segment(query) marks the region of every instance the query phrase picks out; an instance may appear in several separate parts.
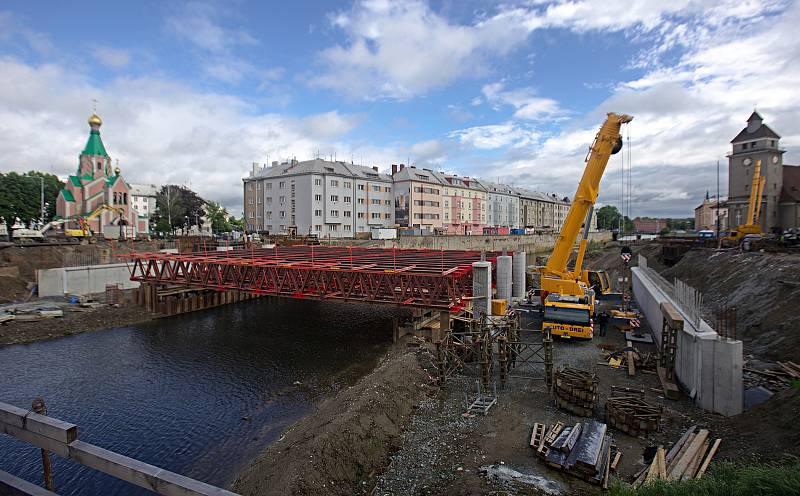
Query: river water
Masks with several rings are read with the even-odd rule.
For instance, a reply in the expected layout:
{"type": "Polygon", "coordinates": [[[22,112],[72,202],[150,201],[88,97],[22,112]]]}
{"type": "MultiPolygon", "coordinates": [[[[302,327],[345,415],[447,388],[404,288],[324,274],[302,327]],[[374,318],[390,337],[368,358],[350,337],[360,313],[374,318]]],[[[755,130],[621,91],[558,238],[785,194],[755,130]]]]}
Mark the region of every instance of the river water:
{"type": "MultiPolygon", "coordinates": [[[[134,326],[0,348],[0,400],[27,409],[35,395],[45,398],[49,415],[79,425],[79,439],[211,484],[224,486],[288,426],[312,410],[316,401],[347,385],[370,370],[391,340],[391,317],[406,315],[405,310],[388,307],[335,302],[263,298],[194,313],[159,319],[134,326]]],[[[53,455],[56,487],[58,494],[134,495],[152,493],[53,455]]],[[[0,468],[39,485],[42,481],[40,450],[0,434],[0,468]]]]}

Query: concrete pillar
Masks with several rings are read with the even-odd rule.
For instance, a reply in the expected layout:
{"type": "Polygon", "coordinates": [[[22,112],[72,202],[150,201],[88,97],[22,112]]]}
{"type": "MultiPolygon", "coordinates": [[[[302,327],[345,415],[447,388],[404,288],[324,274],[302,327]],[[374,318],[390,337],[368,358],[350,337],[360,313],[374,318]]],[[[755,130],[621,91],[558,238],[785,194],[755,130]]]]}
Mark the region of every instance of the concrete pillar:
{"type": "Polygon", "coordinates": [[[512,268],[512,297],[516,300],[520,300],[524,299],[527,291],[526,284],[526,263],[527,256],[526,252],[522,251],[513,253],[512,268]]]}
{"type": "Polygon", "coordinates": [[[510,303],[512,295],[512,257],[507,255],[504,255],[497,257],[497,279],[496,283],[497,291],[497,298],[506,300],[506,302],[510,303]]]}
{"type": "Polygon", "coordinates": [[[472,304],[474,317],[478,318],[482,312],[487,315],[491,315],[491,291],[492,287],[491,274],[491,262],[483,261],[479,261],[472,264],[473,272],[473,297],[472,304]]]}
{"type": "Polygon", "coordinates": [[[432,342],[436,342],[441,340],[450,329],[450,313],[447,311],[440,311],[439,318],[439,329],[432,338],[432,342]]]}

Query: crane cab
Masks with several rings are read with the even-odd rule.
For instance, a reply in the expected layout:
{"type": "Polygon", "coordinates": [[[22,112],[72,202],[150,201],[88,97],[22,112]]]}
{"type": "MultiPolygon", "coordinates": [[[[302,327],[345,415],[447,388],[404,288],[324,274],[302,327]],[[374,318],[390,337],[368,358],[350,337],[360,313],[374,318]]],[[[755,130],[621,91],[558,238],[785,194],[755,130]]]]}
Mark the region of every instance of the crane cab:
{"type": "Polygon", "coordinates": [[[582,297],[552,293],[545,298],[542,328],[550,330],[551,335],[566,338],[576,338],[591,339],[593,335],[592,306],[590,301],[591,296],[582,297]]]}

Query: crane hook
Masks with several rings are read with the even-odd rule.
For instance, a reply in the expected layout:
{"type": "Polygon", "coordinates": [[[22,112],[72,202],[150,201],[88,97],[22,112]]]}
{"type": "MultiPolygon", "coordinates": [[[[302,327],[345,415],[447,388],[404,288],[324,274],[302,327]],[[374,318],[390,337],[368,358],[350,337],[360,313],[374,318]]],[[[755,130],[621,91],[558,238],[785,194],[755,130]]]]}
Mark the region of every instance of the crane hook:
{"type": "Polygon", "coordinates": [[[611,154],[613,155],[617,153],[622,149],[623,145],[623,140],[621,136],[619,136],[616,141],[612,149],[611,154]]]}

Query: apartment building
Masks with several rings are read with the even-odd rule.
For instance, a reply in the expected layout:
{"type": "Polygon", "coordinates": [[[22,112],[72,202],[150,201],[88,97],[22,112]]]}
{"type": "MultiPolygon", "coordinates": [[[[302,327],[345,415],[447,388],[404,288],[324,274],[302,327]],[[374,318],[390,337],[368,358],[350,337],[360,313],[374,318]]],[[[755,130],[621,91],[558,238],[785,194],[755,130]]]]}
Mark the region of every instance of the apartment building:
{"type": "Polygon", "coordinates": [[[339,161],[327,161],[320,158],[301,162],[294,160],[265,166],[255,163],[249,177],[243,178],[244,196],[244,211],[248,230],[273,234],[315,234],[321,237],[348,238],[367,232],[374,227],[390,227],[395,225],[394,197],[392,179],[389,175],[380,173],[377,167],[372,168],[339,161]]]}
{"type": "Polygon", "coordinates": [[[565,220],[570,207],[571,203],[568,197],[559,198],[556,194],[551,194],[553,213],[553,221],[552,225],[555,230],[560,231],[563,226],[565,220]]]}
{"type": "Polygon", "coordinates": [[[442,183],[443,221],[442,227],[449,234],[482,234],[486,223],[488,192],[477,179],[439,172],[429,171],[442,183]]]}
{"type": "Polygon", "coordinates": [[[487,202],[487,208],[486,223],[488,227],[499,227],[516,228],[520,227],[520,197],[514,189],[510,186],[481,180],[480,182],[486,190],[488,195],[487,202]]]}
{"type": "Polygon", "coordinates": [[[399,226],[435,230],[442,229],[444,215],[443,204],[443,185],[435,174],[427,169],[421,169],[411,166],[392,164],[392,175],[394,191],[395,221],[399,226]]]}
{"type": "Polygon", "coordinates": [[[153,184],[133,184],[130,185],[130,192],[131,206],[137,213],[140,219],[144,218],[148,220],[141,227],[148,227],[145,232],[149,232],[149,219],[156,211],[156,197],[159,189],[153,184]]]}

